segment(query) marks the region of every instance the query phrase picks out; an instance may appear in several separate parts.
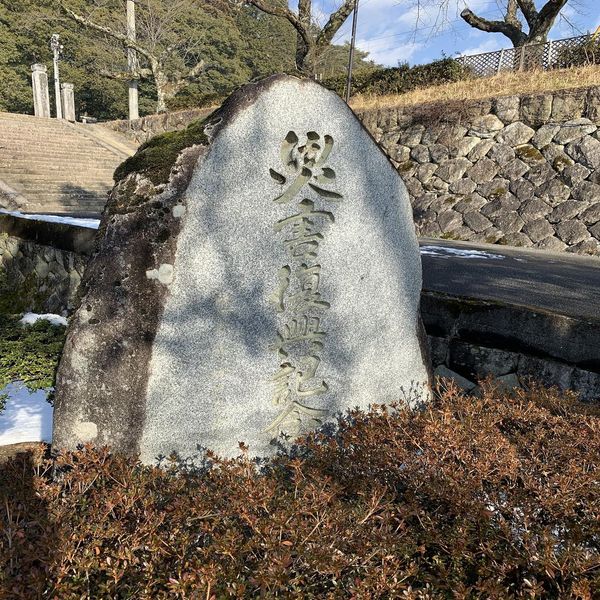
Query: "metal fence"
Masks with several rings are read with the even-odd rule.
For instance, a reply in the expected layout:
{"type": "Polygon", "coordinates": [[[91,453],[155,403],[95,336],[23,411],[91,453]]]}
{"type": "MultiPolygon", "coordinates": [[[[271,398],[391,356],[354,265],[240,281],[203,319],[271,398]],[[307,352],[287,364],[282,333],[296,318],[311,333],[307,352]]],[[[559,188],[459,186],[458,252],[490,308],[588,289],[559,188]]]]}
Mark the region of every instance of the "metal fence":
{"type": "Polygon", "coordinates": [[[475,76],[484,77],[495,75],[505,71],[520,71],[537,69],[546,70],[571,66],[578,64],[594,63],[600,61],[600,38],[590,35],[576,37],[513,48],[487,53],[460,57],[455,60],[472,71],[475,76]]]}

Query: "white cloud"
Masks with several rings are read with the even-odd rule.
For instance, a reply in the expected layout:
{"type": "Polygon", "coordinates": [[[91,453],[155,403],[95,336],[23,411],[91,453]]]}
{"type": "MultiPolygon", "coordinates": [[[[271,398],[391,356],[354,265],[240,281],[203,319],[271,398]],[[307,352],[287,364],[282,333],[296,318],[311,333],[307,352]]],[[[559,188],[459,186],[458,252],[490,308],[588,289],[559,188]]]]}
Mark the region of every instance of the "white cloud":
{"type": "MultiPolygon", "coordinates": [[[[459,18],[460,9],[466,5],[477,14],[490,18],[499,18],[501,13],[494,0],[450,0],[448,15],[440,15],[435,9],[435,2],[429,3],[429,7],[420,13],[418,25],[414,0],[361,0],[358,22],[358,45],[361,50],[369,51],[371,59],[381,64],[395,66],[400,61],[424,62],[441,58],[442,52],[448,55],[484,53],[511,47],[510,41],[500,34],[487,34],[471,28],[459,18]]],[[[598,0],[579,0],[575,10],[567,3],[565,16],[583,31],[594,31],[600,23],[598,0]]],[[[550,38],[555,39],[575,35],[564,20],[558,20],[550,38]]],[[[342,0],[315,0],[325,19],[342,0]]],[[[350,40],[351,20],[350,17],[333,40],[337,44],[350,40]]]]}
{"type": "Polygon", "coordinates": [[[369,58],[377,63],[389,66],[397,66],[398,62],[407,62],[424,44],[413,42],[403,43],[392,37],[388,38],[370,40],[366,39],[357,41],[357,47],[364,51],[369,52],[369,58]]]}
{"type": "Polygon", "coordinates": [[[458,55],[462,56],[482,54],[499,50],[510,46],[510,42],[506,39],[504,43],[504,39],[500,39],[494,36],[487,39],[477,46],[470,47],[460,51],[458,55]]]}

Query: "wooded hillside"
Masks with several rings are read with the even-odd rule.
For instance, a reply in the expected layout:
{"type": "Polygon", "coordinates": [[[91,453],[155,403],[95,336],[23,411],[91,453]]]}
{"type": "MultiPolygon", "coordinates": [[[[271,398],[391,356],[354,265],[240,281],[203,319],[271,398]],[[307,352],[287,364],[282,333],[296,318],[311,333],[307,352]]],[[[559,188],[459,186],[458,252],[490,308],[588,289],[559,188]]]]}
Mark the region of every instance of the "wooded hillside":
{"type": "MultiPolygon", "coordinates": [[[[228,94],[236,87],[250,80],[278,72],[293,72],[297,33],[287,21],[266,14],[251,6],[235,5],[225,0],[173,0],[167,3],[156,0],[141,0],[137,3],[138,21],[138,38],[159,52],[171,51],[168,67],[175,71],[204,62],[201,72],[170,101],[167,108],[175,109],[206,104],[228,94]]],[[[103,119],[125,118],[127,114],[127,58],[124,48],[106,35],[80,26],[61,11],[59,0],[0,0],[0,111],[32,113],[31,64],[41,62],[48,67],[50,80],[52,76],[52,55],[49,44],[51,34],[59,33],[64,52],[60,65],[62,81],[75,84],[77,112],[103,119]]],[[[124,32],[126,28],[125,2],[119,0],[71,0],[62,3],[72,10],[88,16],[99,24],[124,32]]],[[[347,46],[331,46],[318,66],[324,78],[339,75],[345,67],[349,50],[347,46]]],[[[156,107],[156,89],[149,79],[140,82],[140,107],[142,115],[152,113],[156,107]]],[[[375,68],[374,64],[368,61],[365,53],[359,51],[355,65],[357,71],[375,68]]]]}

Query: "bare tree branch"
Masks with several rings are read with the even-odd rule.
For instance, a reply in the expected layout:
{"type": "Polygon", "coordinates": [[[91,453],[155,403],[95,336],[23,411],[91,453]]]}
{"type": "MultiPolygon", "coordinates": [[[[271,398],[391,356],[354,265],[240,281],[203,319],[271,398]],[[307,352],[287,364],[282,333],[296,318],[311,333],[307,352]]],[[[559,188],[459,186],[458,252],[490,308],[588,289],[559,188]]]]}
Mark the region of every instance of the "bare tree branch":
{"type": "Polygon", "coordinates": [[[248,4],[252,5],[264,12],[271,15],[280,17],[288,20],[301,36],[308,39],[309,35],[307,31],[296,14],[288,8],[274,4],[266,2],[263,0],[248,0],[248,4]]]}
{"type": "Polygon", "coordinates": [[[120,81],[126,82],[131,80],[133,75],[137,79],[147,79],[152,77],[152,71],[149,69],[139,69],[132,73],[128,71],[112,71],[104,69],[100,69],[99,73],[104,77],[115,80],[120,81]]]}
{"type": "Polygon", "coordinates": [[[527,35],[514,25],[505,21],[491,21],[474,14],[470,9],[466,8],[460,14],[461,18],[473,27],[485,32],[489,32],[502,33],[510,39],[515,47],[523,44],[527,40],[527,35]]]}
{"type": "Polygon", "coordinates": [[[271,3],[267,0],[246,0],[247,3],[266,13],[287,19],[295,28],[298,34],[296,53],[296,64],[298,69],[307,74],[312,74],[317,63],[319,55],[330,45],[334,36],[354,9],[357,0],[343,0],[342,5],[331,15],[323,28],[319,30],[313,19],[313,11],[312,0],[299,0],[297,14],[286,7],[271,3]]]}
{"type": "Polygon", "coordinates": [[[536,20],[538,16],[538,12],[536,8],[533,0],[516,0],[530,28],[534,25],[536,20]]]}
{"type": "Polygon", "coordinates": [[[154,57],[147,49],[132,40],[126,35],[96,23],[82,16],[75,13],[63,5],[61,3],[60,7],[66,15],[76,22],[83,26],[103,33],[121,42],[126,49],[133,49],[146,58],[150,60],[154,57]]]}
{"type": "Polygon", "coordinates": [[[201,60],[182,77],[182,80],[186,82],[190,82],[196,79],[206,68],[206,64],[204,60],[201,60]]]}
{"type": "Polygon", "coordinates": [[[356,0],[346,0],[339,9],[329,16],[330,18],[317,37],[316,44],[321,47],[329,45],[336,32],[337,32],[354,9],[356,5],[356,0]]]}
{"type": "Polygon", "coordinates": [[[566,4],[568,0],[549,0],[542,8],[539,13],[538,20],[546,26],[547,26],[548,30],[551,28],[555,20],[559,13],[566,4]]]}
{"type": "Polygon", "coordinates": [[[520,30],[522,30],[522,24],[518,17],[517,12],[519,7],[517,1],[518,0],[508,0],[506,13],[504,20],[508,23],[514,26],[520,30]]]}
{"type": "MultiPolygon", "coordinates": [[[[461,16],[469,25],[482,31],[502,33],[510,39],[515,47],[530,44],[542,43],[546,41],[548,34],[561,10],[566,4],[568,0],[547,0],[543,7],[538,11],[534,0],[507,0],[507,5],[504,21],[492,21],[475,15],[470,9],[466,8],[461,12],[461,16]],[[518,9],[523,14],[530,30],[528,33],[523,32],[523,28],[518,16],[518,9]]],[[[448,0],[440,0],[444,3],[448,0]]]]}

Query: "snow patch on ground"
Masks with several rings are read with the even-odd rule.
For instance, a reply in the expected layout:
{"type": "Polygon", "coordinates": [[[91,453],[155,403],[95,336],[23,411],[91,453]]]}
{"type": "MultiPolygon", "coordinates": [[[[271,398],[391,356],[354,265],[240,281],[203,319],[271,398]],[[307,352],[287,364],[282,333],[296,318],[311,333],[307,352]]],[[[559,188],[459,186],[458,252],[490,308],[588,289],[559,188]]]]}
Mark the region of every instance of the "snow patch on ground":
{"type": "Polygon", "coordinates": [[[64,216],[37,214],[22,213],[17,211],[11,211],[0,209],[0,214],[5,214],[20,218],[55,223],[60,223],[83,227],[95,229],[99,229],[100,220],[91,218],[81,218],[64,216]]]}
{"type": "Polygon", "coordinates": [[[25,442],[51,442],[52,430],[53,407],[47,401],[48,390],[38,390],[30,392],[22,382],[13,382],[0,391],[0,395],[7,395],[5,407],[0,413],[0,446],[25,442]]]}
{"type": "Polygon", "coordinates": [[[492,260],[505,259],[505,256],[491,253],[480,250],[445,247],[431,245],[433,246],[421,246],[420,251],[422,255],[428,255],[442,258],[457,257],[468,259],[487,259],[492,260]]]}
{"type": "Polygon", "coordinates": [[[39,314],[35,313],[27,312],[22,317],[19,322],[25,325],[31,325],[35,323],[40,320],[46,320],[55,325],[67,326],[67,319],[62,316],[54,314],[39,314]]]}

